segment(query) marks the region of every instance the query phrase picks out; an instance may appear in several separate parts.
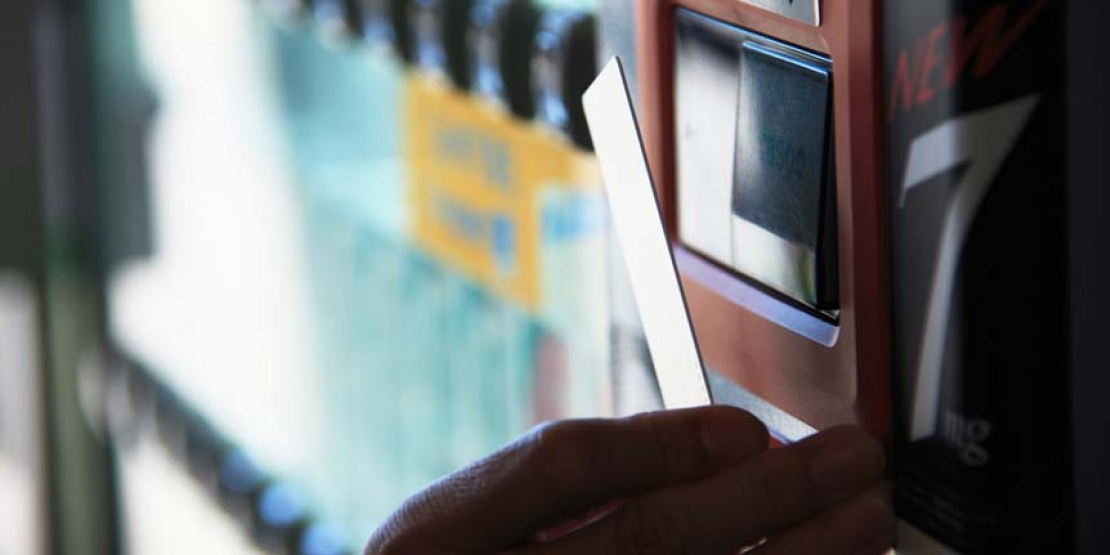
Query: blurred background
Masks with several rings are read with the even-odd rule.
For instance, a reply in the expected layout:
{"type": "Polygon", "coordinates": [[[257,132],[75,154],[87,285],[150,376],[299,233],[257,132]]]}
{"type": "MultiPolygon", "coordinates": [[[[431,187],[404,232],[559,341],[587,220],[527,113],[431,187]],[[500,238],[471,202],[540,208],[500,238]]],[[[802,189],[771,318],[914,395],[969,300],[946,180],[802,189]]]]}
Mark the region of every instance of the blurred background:
{"type": "Polygon", "coordinates": [[[620,52],[633,67],[632,1],[550,0],[6,0],[1,7],[0,99],[0,554],[79,553],[354,553],[383,517],[415,491],[547,419],[632,413],[660,405],[635,311],[607,225],[607,209],[578,100],[601,58],[620,52]]]}

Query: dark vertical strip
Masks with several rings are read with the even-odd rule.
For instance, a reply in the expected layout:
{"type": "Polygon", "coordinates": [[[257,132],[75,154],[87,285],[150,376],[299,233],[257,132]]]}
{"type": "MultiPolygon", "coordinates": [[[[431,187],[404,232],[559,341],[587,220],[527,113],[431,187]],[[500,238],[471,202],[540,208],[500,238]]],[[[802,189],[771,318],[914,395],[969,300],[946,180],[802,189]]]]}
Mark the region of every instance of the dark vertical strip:
{"type": "Polygon", "coordinates": [[[96,155],[90,138],[87,54],[84,2],[79,0],[46,0],[37,2],[28,27],[32,32],[36,104],[27,108],[37,116],[40,155],[43,226],[43,317],[46,343],[47,393],[52,541],[55,552],[70,553],[109,554],[120,552],[113,453],[104,431],[102,399],[96,396],[106,363],[105,353],[100,205],[91,170],[96,155]]]}
{"type": "MultiPolygon", "coordinates": [[[[42,357],[36,370],[39,414],[32,415],[41,420],[40,430],[46,432],[52,428],[48,402],[48,376],[46,370],[46,327],[41,316],[45,305],[44,284],[42,199],[40,187],[41,180],[36,121],[33,42],[31,24],[34,2],[27,0],[9,0],[0,3],[0,65],[4,72],[4,84],[0,89],[0,268],[13,269],[27,276],[38,293],[35,299],[38,327],[36,334],[40,342],[35,347],[42,357]]],[[[57,509],[51,501],[55,490],[47,477],[46,483],[34,485],[44,496],[42,517],[48,524],[56,521],[57,509]]],[[[43,437],[40,443],[44,466],[42,476],[53,476],[53,445],[43,437]]],[[[44,530],[45,537],[39,538],[47,552],[60,552],[51,530],[44,530]]]]}
{"type": "Polygon", "coordinates": [[[1084,554],[1110,553],[1110,534],[1105,527],[1110,510],[1110,443],[1106,439],[1110,424],[1110,411],[1107,407],[1106,395],[1110,390],[1110,374],[1106,348],[1110,295],[1105,278],[1110,274],[1110,221],[1107,217],[1110,207],[1110,113],[1105,100],[1110,97],[1110,69],[1106,56],[1110,49],[1110,34],[1105,31],[1110,18],[1110,5],[1104,0],[1070,0],[1067,6],[1067,66],[1069,226],[1072,354],[1073,422],[1074,430],[1077,552],[1084,554]]]}

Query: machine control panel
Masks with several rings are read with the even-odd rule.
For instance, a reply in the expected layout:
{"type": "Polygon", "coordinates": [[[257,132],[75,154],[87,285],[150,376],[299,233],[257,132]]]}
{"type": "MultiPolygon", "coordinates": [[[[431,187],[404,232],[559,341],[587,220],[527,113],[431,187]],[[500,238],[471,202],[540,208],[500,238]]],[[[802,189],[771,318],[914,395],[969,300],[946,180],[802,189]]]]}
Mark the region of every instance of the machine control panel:
{"type": "Polygon", "coordinates": [[[736,26],[729,25],[685,9],[675,10],[675,101],[679,240],[713,261],[813,309],[830,313],[838,307],[835,178],[832,168],[831,82],[832,70],[830,59],[736,26]]]}

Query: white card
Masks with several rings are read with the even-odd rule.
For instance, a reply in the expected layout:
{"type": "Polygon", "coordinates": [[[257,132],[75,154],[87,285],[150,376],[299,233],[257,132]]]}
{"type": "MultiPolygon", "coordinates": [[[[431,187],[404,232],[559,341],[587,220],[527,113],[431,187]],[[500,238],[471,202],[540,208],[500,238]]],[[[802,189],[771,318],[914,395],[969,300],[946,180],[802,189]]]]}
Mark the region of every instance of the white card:
{"type": "Polygon", "coordinates": [[[601,169],[616,234],[622,250],[665,406],[670,409],[711,404],[711,396],[669,242],[664,230],[647,161],[620,60],[615,56],[607,64],[583,96],[583,106],[601,169]]]}

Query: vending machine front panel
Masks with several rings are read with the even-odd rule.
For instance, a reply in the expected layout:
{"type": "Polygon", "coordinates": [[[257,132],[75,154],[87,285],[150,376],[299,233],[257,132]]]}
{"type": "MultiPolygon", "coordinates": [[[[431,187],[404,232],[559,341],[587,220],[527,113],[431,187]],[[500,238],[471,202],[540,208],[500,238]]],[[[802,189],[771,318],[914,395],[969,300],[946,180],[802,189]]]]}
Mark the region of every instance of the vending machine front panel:
{"type": "Polygon", "coordinates": [[[738,0],[658,0],[639,4],[639,33],[641,120],[659,196],[706,366],[729,384],[762,399],[817,430],[844,423],[860,423],[884,438],[889,431],[889,388],[883,262],[883,199],[878,180],[878,25],[874,3],[840,0],[817,2],[746,2],[738,0]],[[809,9],[813,17],[798,16],[809,9]]]}

